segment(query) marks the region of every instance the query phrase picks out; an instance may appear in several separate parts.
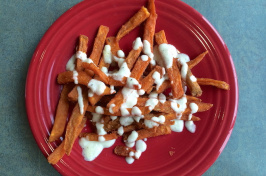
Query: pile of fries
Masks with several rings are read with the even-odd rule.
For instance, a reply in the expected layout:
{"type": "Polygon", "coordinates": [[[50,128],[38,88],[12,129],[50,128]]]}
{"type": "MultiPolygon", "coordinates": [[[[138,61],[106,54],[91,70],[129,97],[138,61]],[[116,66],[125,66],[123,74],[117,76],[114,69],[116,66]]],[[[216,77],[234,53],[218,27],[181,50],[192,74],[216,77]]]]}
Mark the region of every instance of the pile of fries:
{"type": "Polygon", "coordinates": [[[146,150],[146,146],[145,142],[147,138],[169,134],[173,131],[182,131],[185,120],[185,125],[190,132],[195,132],[195,126],[193,122],[201,120],[193,113],[207,111],[214,105],[207,103],[203,103],[198,97],[202,95],[201,85],[211,85],[225,90],[229,90],[229,86],[226,82],[205,78],[196,78],[191,71],[204,57],[208,52],[207,50],[191,61],[188,56],[180,53],[173,45],[168,44],[164,30],[155,33],[155,29],[157,17],[154,0],[149,0],[147,8],[143,7],[123,25],[116,35],[107,37],[109,31],[108,27],[101,25],[96,36],[91,54],[87,58],[88,42],[89,38],[84,35],[80,35],[78,44],[75,55],[71,58],[67,64],[67,71],[59,74],[56,81],[63,86],[57,108],[55,120],[48,142],[53,142],[64,136],[64,139],[58,148],[55,149],[52,154],[48,156],[48,162],[55,165],[65,154],[70,155],[74,143],[77,138],[100,142],[114,140],[122,136],[126,146],[116,146],[114,153],[121,156],[126,157],[128,163],[132,163],[135,159],[139,159],[142,152],[146,150]],[[144,24],[144,30],[142,39],[139,37],[134,40],[132,49],[127,56],[120,48],[119,41],[131,31],[142,23],[144,24]],[[92,133],[85,133],[81,132],[87,121],[92,124],[94,128],[92,133]],[[70,104],[75,104],[68,121],[70,104]],[[186,88],[188,88],[190,95],[186,95],[186,88]],[[170,94],[165,92],[170,89],[170,94]],[[179,125],[183,125],[180,130],[179,125]]]}

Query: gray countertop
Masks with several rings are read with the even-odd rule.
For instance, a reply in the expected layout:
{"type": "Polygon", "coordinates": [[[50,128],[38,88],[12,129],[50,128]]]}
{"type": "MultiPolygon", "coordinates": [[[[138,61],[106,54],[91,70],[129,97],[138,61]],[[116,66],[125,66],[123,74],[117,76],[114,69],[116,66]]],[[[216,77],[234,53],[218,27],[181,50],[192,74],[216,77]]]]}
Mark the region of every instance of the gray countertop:
{"type": "MultiPolygon", "coordinates": [[[[256,0],[252,1],[248,0],[237,1],[227,0],[183,0],[188,4],[205,16],[218,31],[227,45],[230,51],[237,71],[239,87],[239,104],[238,113],[234,129],[230,139],[222,154],[204,175],[214,175],[218,176],[229,175],[266,175],[266,130],[265,122],[266,106],[266,94],[264,90],[266,84],[263,77],[266,75],[266,47],[265,43],[266,35],[266,1],[262,0],[256,0]]],[[[49,0],[45,1],[41,0],[14,0],[10,1],[6,0],[0,0],[0,51],[2,55],[0,62],[0,118],[1,122],[0,133],[0,175],[59,175],[55,169],[49,164],[39,149],[35,141],[31,132],[26,113],[24,96],[26,76],[30,61],[34,51],[41,38],[53,22],[68,9],[79,2],[81,0],[64,1],[66,0],[49,0]]]]}

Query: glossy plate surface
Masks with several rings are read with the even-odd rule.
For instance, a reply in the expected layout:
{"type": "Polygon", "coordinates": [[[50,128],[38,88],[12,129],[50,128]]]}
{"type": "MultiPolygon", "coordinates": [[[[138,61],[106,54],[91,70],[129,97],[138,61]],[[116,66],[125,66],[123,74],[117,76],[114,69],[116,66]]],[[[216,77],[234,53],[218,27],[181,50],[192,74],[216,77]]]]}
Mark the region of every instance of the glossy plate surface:
{"type": "MultiPolygon", "coordinates": [[[[55,167],[62,175],[165,175],[198,175],[202,174],[212,165],[224,148],[230,136],[235,122],[238,103],[238,92],[236,72],[229,52],[225,44],[217,32],[205,18],[191,7],[178,0],[156,0],[156,4],[158,16],[156,31],[164,29],[169,43],[175,45],[177,49],[193,58],[208,49],[209,53],[201,63],[192,70],[196,77],[207,77],[227,81],[230,85],[230,91],[225,91],[210,87],[203,87],[203,95],[201,99],[205,102],[214,104],[213,108],[206,112],[195,114],[202,119],[196,123],[197,128],[195,134],[189,133],[186,129],[181,133],[174,132],[170,135],[148,139],[147,143],[148,147],[139,160],[130,165],[126,164],[124,159],[115,155],[111,152],[115,146],[104,150],[100,156],[92,162],[86,162],[83,158],[80,147],[77,140],[69,157],[65,156],[55,167]],[[169,155],[169,151],[174,151],[173,157],[169,155]]],[[[123,0],[101,1],[94,0],[81,2],[66,12],[54,23],[46,33],[39,44],[33,56],[28,73],[26,88],[26,104],[29,122],[36,141],[46,158],[59,143],[48,143],[48,137],[50,133],[61,88],[56,82],[57,73],[65,71],[65,66],[68,60],[74,53],[79,34],[87,35],[90,39],[89,48],[91,48],[93,40],[100,25],[105,25],[111,28],[108,36],[115,35],[121,25],[129,19],[147,1],[127,1],[123,0]]],[[[141,29],[138,28],[131,34],[122,39],[120,46],[126,52],[131,48],[133,39],[140,35],[141,29]]]]}

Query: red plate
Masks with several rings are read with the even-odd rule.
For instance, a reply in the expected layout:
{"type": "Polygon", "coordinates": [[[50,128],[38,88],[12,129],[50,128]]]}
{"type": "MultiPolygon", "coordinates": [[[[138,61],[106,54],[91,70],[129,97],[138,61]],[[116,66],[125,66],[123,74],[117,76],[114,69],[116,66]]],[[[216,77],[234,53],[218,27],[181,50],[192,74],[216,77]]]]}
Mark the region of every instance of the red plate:
{"type": "MultiPolygon", "coordinates": [[[[238,92],[236,72],[229,52],[224,42],[217,32],[203,16],[191,7],[178,0],[156,0],[156,4],[158,16],[156,31],[164,29],[169,43],[175,45],[181,52],[186,53],[192,58],[208,49],[209,53],[201,63],[192,70],[197,77],[207,77],[227,81],[230,85],[230,92],[210,87],[203,87],[202,101],[215,104],[212,109],[206,112],[197,114],[202,120],[196,123],[197,129],[195,134],[189,133],[186,129],[181,133],[173,133],[169,135],[147,140],[148,147],[139,160],[128,166],[123,158],[115,156],[112,152],[114,146],[104,150],[100,156],[92,162],[86,162],[83,158],[77,140],[70,157],[65,156],[55,167],[62,175],[159,175],[172,174],[185,175],[201,175],[212,165],[224,148],[231,134],[236,117],[238,102],[238,92]],[[168,151],[175,151],[174,155],[170,156],[168,151]]],[[[68,60],[74,53],[77,39],[80,34],[86,35],[90,38],[89,48],[91,45],[100,24],[111,27],[108,36],[115,35],[121,25],[129,19],[146,1],[128,1],[122,0],[102,1],[94,0],[81,2],[66,12],[54,23],[46,33],[39,44],[33,56],[28,73],[26,88],[26,103],[29,122],[36,141],[46,158],[58,144],[47,142],[52,125],[61,87],[56,84],[56,78],[58,73],[65,71],[65,66],[68,60]]],[[[140,34],[139,28],[122,40],[121,47],[127,52],[131,46],[133,39],[140,34]]]]}

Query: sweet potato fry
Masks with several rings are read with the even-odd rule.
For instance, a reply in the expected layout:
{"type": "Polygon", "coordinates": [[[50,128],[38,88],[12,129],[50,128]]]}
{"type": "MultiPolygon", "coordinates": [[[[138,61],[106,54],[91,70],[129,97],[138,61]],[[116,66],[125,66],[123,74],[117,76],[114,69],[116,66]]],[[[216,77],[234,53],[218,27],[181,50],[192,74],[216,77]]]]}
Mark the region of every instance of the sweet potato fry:
{"type": "Polygon", "coordinates": [[[156,13],[154,0],[149,0],[148,5],[148,9],[150,13],[150,15],[147,19],[144,26],[144,31],[143,40],[147,40],[150,44],[151,48],[151,51],[153,51],[153,40],[155,31],[155,27],[157,18],[157,14],[156,13]]]}
{"type": "Polygon", "coordinates": [[[169,80],[165,80],[161,85],[157,91],[158,95],[159,93],[163,93],[166,89],[171,87],[170,81],[169,80]]]}
{"type": "MultiPolygon", "coordinates": [[[[125,146],[119,145],[115,147],[114,152],[116,155],[125,157],[129,157],[130,156],[130,152],[135,152],[133,153],[137,152],[133,149],[125,146]]],[[[135,159],[139,159],[137,158],[136,158],[133,156],[131,156],[135,159]]]]}
{"type": "MultiPolygon", "coordinates": [[[[47,158],[49,163],[54,165],[58,163],[59,160],[62,159],[65,154],[66,153],[64,148],[65,144],[65,140],[63,140],[61,144],[53,151],[54,152],[47,157],[49,158],[47,158]]],[[[75,138],[77,138],[79,134],[82,130],[85,124],[87,119],[85,118],[83,118],[81,123],[78,128],[75,134],[75,138]]]]}
{"type": "Polygon", "coordinates": [[[148,18],[150,14],[146,8],[144,7],[140,7],[142,8],[123,25],[122,26],[118,33],[117,34],[116,38],[117,40],[118,41],[127,34],[131,31],[136,27],[139,25],[148,18]]]}
{"type": "Polygon", "coordinates": [[[208,78],[197,78],[197,81],[199,85],[209,85],[214,86],[221,89],[228,90],[230,89],[229,83],[228,85],[226,82],[218,80],[216,80],[208,78]]]}
{"type": "MultiPolygon", "coordinates": [[[[142,129],[137,131],[138,135],[138,136],[136,140],[136,141],[139,140],[146,138],[154,137],[162,135],[170,134],[171,133],[171,129],[170,126],[162,125],[158,125],[160,126],[149,129],[142,129]]],[[[122,136],[125,137],[122,139],[126,140],[127,140],[127,139],[129,135],[130,134],[126,134],[122,136]]]]}
{"type": "MultiPolygon", "coordinates": [[[[154,42],[153,43],[154,38],[155,28],[157,17],[155,6],[154,0],[149,0],[148,3],[148,9],[150,13],[150,15],[147,19],[145,23],[144,28],[143,41],[145,40],[149,42],[150,44],[150,51],[153,52],[153,48],[154,42]]],[[[152,70],[154,66],[153,64],[150,64],[150,70],[152,70]]]]}
{"type": "Polygon", "coordinates": [[[51,133],[49,138],[49,142],[52,142],[59,139],[63,134],[65,129],[65,127],[67,120],[69,106],[69,102],[68,101],[67,96],[69,92],[73,87],[73,85],[64,85],[61,93],[59,101],[57,107],[55,119],[51,133]]]}
{"type": "MultiPolygon", "coordinates": [[[[88,41],[89,41],[88,37],[84,35],[80,35],[79,38],[79,44],[78,44],[76,53],[80,52],[87,53],[88,45],[88,41]]],[[[80,71],[84,70],[83,69],[81,65],[82,63],[82,62],[81,58],[76,57],[76,65],[75,70],[80,71]]]]}
{"type": "Polygon", "coordinates": [[[156,33],[155,32],[154,38],[155,36],[155,40],[158,45],[164,43],[168,43],[166,39],[166,38],[164,30],[162,30],[160,31],[156,33]]]}
{"type": "MultiPolygon", "coordinates": [[[[112,55],[117,56],[117,51],[120,50],[119,43],[117,42],[115,37],[109,37],[107,38],[106,39],[106,44],[109,45],[110,45],[111,49],[112,55]]],[[[102,97],[103,96],[95,94],[91,97],[89,97],[89,101],[91,105],[95,105],[102,97]]],[[[99,69],[102,69],[102,67],[106,67],[108,69],[110,65],[110,63],[106,63],[104,57],[102,57],[99,64],[99,69]]],[[[110,85],[114,85],[112,81],[113,81],[112,77],[109,77],[108,80],[110,85]]],[[[98,76],[96,74],[94,79],[98,79],[100,77],[98,76]]]]}
{"type": "MultiPolygon", "coordinates": [[[[182,114],[182,115],[180,119],[181,120],[185,120],[185,121],[189,120],[189,115],[187,114],[182,114]]],[[[193,121],[200,121],[200,118],[193,115],[192,116],[190,120],[193,121]]]]}
{"type": "Polygon", "coordinates": [[[193,77],[194,77],[194,76],[189,68],[188,69],[186,78],[186,82],[188,87],[190,91],[192,96],[198,97],[202,95],[202,91],[197,81],[196,79],[196,81],[190,78],[193,77]]]}
{"type": "Polygon", "coordinates": [[[93,63],[91,63],[83,62],[82,64],[82,68],[83,67],[94,72],[94,74],[96,74],[98,76],[97,79],[105,83],[105,84],[109,84],[109,77],[103,72],[102,71],[102,70],[93,63]]]}
{"type": "MultiPolygon", "coordinates": [[[[172,90],[173,96],[176,99],[178,99],[182,97],[184,93],[182,86],[181,77],[177,64],[177,60],[175,59],[173,59],[172,67],[168,68],[166,66],[166,71],[168,75],[170,82],[172,90]]],[[[155,34],[155,39],[158,45],[165,43],[167,43],[166,37],[164,32],[163,30],[155,34]]],[[[162,54],[161,51],[160,54],[162,54]]],[[[163,58],[163,55],[162,56],[163,58]]]]}
{"type": "MultiPolygon", "coordinates": [[[[58,84],[66,84],[74,82],[73,76],[73,72],[71,71],[65,71],[67,72],[63,72],[58,75],[57,80],[58,84]]],[[[87,86],[89,82],[92,78],[85,72],[81,71],[82,72],[78,72],[78,83],[83,85],[87,86]]]]}
{"type": "Polygon", "coordinates": [[[68,93],[68,100],[72,102],[76,102],[78,99],[78,93],[77,89],[78,85],[75,85],[73,89],[68,93]]]}
{"type": "Polygon", "coordinates": [[[137,80],[139,80],[143,74],[148,65],[150,61],[150,58],[147,58],[149,59],[145,61],[140,58],[142,57],[139,57],[134,66],[131,73],[130,77],[135,78],[137,80]]]}
{"type": "MultiPolygon", "coordinates": [[[[78,136],[81,138],[81,137],[85,137],[87,140],[92,141],[98,141],[99,137],[99,135],[95,133],[82,133],[78,136]]],[[[120,136],[116,133],[113,133],[104,135],[103,136],[105,139],[105,141],[116,139],[120,136]]]]}
{"type": "Polygon", "coordinates": [[[141,90],[142,88],[147,94],[147,91],[151,88],[154,83],[154,81],[153,77],[152,77],[155,71],[159,72],[161,76],[163,71],[162,67],[158,66],[154,66],[156,67],[144,78],[140,81],[140,83],[142,86],[141,90]]]}
{"type": "MultiPolygon", "coordinates": [[[[57,80],[59,84],[67,84],[73,82],[74,82],[73,76],[73,72],[71,71],[65,71],[67,72],[60,73],[58,76],[57,80]]],[[[78,72],[78,80],[79,84],[83,85],[88,86],[89,83],[92,78],[87,74],[85,73],[87,72],[78,72]]],[[[110,89],[110,88],[106,86],[105,90],[104,91],[101,95],[107,95],[115,93],[110,89]]]]}
{"type": "Polygon", "coordinates": [[[88,101],[87,90],[86,92],[83,88],[82,95],[83,99],[83,103],[84,109],[83,107],[83,112],[80,112],[80,110],[79,103],[76,104],[73,110],[69,121],[66,129],[65,140],[64,150],[65,150],[67,155],[70,155],[74,142],[76,138],[77,131],[79,130],[79,126],[82,122],[82,120],[86,111],[88,105],[88,101]]]}
{"type": "Polygon", "coordinates": [[[129,69],[131,70],[133,68],[133,64],[134,65],[142,50],[142,47],[141,47],[136,50],[132,49],[129,53],[125,60],[125,61],[127,64],[129,69]]]}
{"type": "Polygon", "coordinates": [[[97,66],[100,60],[100,59],[104,45],[106,38],[107,35],[109,31],[109,27],[101,25],[98,30],[97,36],[96,36],[93,47],[92,52],[89,58],[93,61],[93,63],[97,66]]]}
{"type": "Polygon", "coordinates": [[[201,62],[201,61],[208,52],[209,51],[206,51],[204,52],[195,58],[196,59],[191,60],[187,63],[190,70],[200,62],[201,62]]]}

